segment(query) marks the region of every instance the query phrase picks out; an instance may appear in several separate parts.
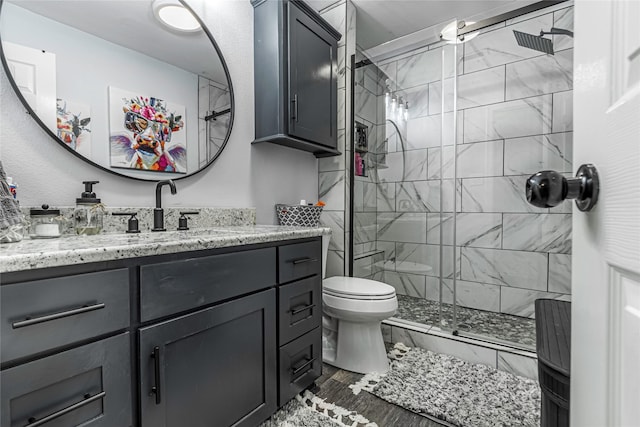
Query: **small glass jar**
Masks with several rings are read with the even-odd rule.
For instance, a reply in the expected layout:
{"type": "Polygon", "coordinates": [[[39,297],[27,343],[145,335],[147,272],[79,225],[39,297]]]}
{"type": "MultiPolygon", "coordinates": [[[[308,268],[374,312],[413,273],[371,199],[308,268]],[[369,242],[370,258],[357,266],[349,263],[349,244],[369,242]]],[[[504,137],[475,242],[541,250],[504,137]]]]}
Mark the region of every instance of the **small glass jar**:
{"type": "Polygon", "coordinates": [[[60,213],[60,209],[49,209],[49,205],[43,204],[41,209],[30,209],[30,217],[29,236],[32,238],[58,238],[62,233],[64,220],[60,213]]]}
{"type": "Polygon", "coordinates": [[[105,209],[103,204],[99,203],[99,198],[98,203],[92,202],[83,202],[77,201],[74,213],[75,227],[76,233],[80,235],[96,235],[103,229],[103,217],[105,209]]]}

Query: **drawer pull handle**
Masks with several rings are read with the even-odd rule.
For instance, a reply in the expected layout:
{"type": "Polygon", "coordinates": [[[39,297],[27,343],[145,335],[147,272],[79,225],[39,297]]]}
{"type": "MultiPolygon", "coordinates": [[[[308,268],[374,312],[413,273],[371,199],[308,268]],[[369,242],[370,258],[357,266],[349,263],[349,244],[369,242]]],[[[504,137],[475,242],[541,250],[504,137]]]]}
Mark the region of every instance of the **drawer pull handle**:
{"type": "Polygon", "coordinates": [[[64,408],[58,411],[44,417],[38,420],[33,417],[29,419],[29,424],[25,425],[25,427],[37,427],[45,424],[68,413],[76,410],[82,407],[100,399],[106,397],[106,392],[102,391],[102,392],[71,405],[64,408]]]}
{"type": "Polygon", "coordinates": [[[294,376],[296,375],[317,360],[315,359],[317,358],[310,358],[312,359],[307,359],[302,365],[296,368],[292,368],[293,371],[292,374],[294,376]]]}
{"type": "Polygon", "coordinates": [[[318,260],[318,258],[305,257],[303,258],[295,259],[291,261],[294,265],[310,262],[317,262],[318,260]]]}
{"type": "Polygon", "coordinates": [[[155,395],[155,401],[156,405],[161,404],[160,374],[160,350],[158,346],[155,346],[153,352],[150,357],[154,359],[154,379],[155,385],[151,389],[150,395],[155,395]]]}
{"type": "Polygon", "coordinates": [[[28,318],[24,320],[15,322],[12,323],[12,328],[16,329],[33,325],[50,321],[72,316],[79,314],[97,310],[102,309],[106,307],[104,303],[99,303],[94,305],[89,306],[85,306],[70,310],[51,314],[39,317],[33,318],[28,318]]]}
{"type": "Polygon", "coordinates": [[[313,309],[311,308],[315,307],[315,304],[309,304],[311,305],[304,306],[296,309],[292,309],[290,310],[290,314],[293,316],[305,311],[308,310],[313,309]]]}

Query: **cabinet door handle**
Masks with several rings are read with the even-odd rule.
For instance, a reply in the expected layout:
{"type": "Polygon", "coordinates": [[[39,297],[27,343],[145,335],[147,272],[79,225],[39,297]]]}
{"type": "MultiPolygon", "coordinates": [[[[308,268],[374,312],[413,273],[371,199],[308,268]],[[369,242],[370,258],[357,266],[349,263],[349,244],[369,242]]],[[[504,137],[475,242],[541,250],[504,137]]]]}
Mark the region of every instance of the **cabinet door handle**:
{"type": "Polygon", "coordinates": [[[78,409],[93,402],[105,397],[107,392],[102,391],[102,392],[66,407],[58,411],[44,417],[38,420],[33,417],[29,418],[29,424],[25,425],[25,427],[37,427],[45,424],[68,413],[78,409]]]}
{"type": "Polygon", "coordinates": [[[314,306],[315,308],[315,304],[311,304],[299,308],[293,309],[290,310],[290,314],[293,316],[305,311],[313,308],[314,306]]]}
{"type": "Polygon", "coordinates": [[[158,346],[155,346],[153,352],[150,357],[154,359],[154,381],[155,385],[151,388],[150,395],[152,394],[155,395],[155,401],[156,405],[161,403],[161,395],[160,382],[161,384],[160,375],[160,350],[158,346]]]}
{"type": "Polygon", "coordinates": [[[293,110],[294,110],[292,119],[294,119],[296,123],[297,121],[298,123],[298,95],[294,93],[294,97],[292,101],[293,105],[293,110]]]}
{"type": "Polygon", "coordinates": [[[318,260],[318,258],[306,257],[303,258],[295,259],[291,261],[294,265],[310,262],[317,262],[318,260]]]}
{"type": "Polygon", "coordinates": [[[292,374],[294,376],[316,361],[316,358],[312,358],[310,359],[306,359],[306,360],[303,364],[296,368],[291,367],[293,371],[292,374]]]}
{"type": "Polygon", "coordinates": [[[78,308],[66,311],[55,313],[34,318],[28,318],[24,320],[15,322],[12,323],[12,328],[16,329],[37,324],[46,322],[71,316],[79,314],[97,310],[105,308],[105,303],[99,303],[93,305],[80,307],[78,308]]]}

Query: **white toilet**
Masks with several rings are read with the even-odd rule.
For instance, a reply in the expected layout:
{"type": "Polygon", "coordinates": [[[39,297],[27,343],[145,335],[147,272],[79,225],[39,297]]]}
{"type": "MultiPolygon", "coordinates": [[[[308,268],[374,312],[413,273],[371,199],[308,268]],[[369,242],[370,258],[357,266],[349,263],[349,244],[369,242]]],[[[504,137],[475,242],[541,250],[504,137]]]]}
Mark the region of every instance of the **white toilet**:
{"type": "Polygon", "coordinates": [[[359,373],[388,372],[389,366],[381,330],[381,322],[395,314],[398,306],[395,290],[392,286],[373,280],[341,276],[326,278],[326,262],[330,236],[323,236],[323,361],[339,368],[359,373]]]}

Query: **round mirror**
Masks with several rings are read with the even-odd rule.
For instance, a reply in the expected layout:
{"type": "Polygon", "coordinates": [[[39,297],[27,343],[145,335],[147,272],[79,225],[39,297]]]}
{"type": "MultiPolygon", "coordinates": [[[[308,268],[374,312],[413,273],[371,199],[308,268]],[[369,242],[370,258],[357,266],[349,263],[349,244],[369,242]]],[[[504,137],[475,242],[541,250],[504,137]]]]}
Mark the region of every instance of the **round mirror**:
{"type": "Polygon", "coordinates": [[[227,67],[220,51],[209,31],[184,0],[0,0],[0,34],[3,66],[15,91],[31,115],[48,134],[73,154],[106,171],[131,178],[143,180],[179,179],[195,174],[213,163],[226,144],[233,122],[233,91],[227,67]]]}

